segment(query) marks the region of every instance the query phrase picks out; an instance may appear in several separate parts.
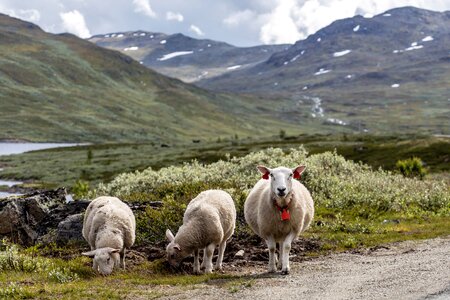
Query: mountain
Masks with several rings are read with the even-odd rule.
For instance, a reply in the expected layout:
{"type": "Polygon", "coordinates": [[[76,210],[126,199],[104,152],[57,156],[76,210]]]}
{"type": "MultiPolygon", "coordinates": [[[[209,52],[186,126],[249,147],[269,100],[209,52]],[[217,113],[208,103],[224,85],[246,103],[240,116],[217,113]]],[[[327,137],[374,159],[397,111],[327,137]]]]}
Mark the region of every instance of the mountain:
{"type": "Polygon", "coordinates": [[[276,98],[289,98],[304,109],[310,108],[310,118],[322,118],[324,122],[336,125],[351,126],[356,130],[373,131],[414,131],[449,134],[450,58],[450,12],[436,12],[410,7],[403,7],[390,10],[373,18],[355,17],[336,21],[305,39],[297,42],[286,50],[275,53],[265,61],[248,68],[195,82],[198,86],[215,91],[221,91],[269,96],[276,98]]]}
{"type": "Polygon", "coordinates": [[[128,55],[146,66],[155,70],[162,74],[188,82],[192,82],[232,72],[239,69],[244,69],[266,60],[274,53],[287,49],[289,45],[273,45],[249,47],[236,47],[226,43],[205,39],[196,39],[180,34],[167,35],[167,34],[142,31],[134,31],[132,32],[119,32],[93,36],[88,40],[105,48],[116,50],[128,55]]]}
{"type": "Polygon", "coordinates": [[[281,128],[299,128],[295,123],[288,124],[275,113],[262,110],[260,106],[265,106],[256,98],[231,96],[212,93],[180,81],[163,76],[141,65],[136,61],[116,51],[105,49],[69,34],[54,35],[44,32],[36,25],[0,14],[0,129],[0,139],[20,139],[36,141],[102,142],[109,141],[154,141],[158,143],[194,139],[215,139],[220,136],[278,133],[281,128]]]}

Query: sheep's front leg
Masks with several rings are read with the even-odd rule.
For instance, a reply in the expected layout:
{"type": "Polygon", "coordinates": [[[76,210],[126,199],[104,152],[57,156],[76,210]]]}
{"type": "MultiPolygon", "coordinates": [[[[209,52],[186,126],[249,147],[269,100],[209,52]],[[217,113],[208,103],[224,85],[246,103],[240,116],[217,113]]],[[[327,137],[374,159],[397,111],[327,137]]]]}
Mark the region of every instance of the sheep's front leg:
{"type": "Polygon", "coordinates": [[[126,248],[123,248],[122,252],[120,254],[120,262],[123,269],[125,270],[126,266],[125,267],[125,262],[126,248]]]}
{"type": "Polygon", "coordinates": [[[282,269],[282,265],[283,251],[283,243],[279,243],[279,260],[277,262],[277,269],[281,270],[282,269]]]}
{"type": "Polygon", "coordinates": [[[203,251],[203,257],[202,262],[200,268],[203,269],[205,268],[205,264],[207,256],[206,258],[206,248],[204,248],[203,251]]]}
{"type": "Polygon", "coordinates": [[[212,261],[213,255],[215,248],[215,244],[210,244],[205,248],[206,258],[204,263],[205,267],[205,273],[212,273],[213,265],[212,261]]]}
{"type": "Polygon", "coordinates": [[[94,258],[93,263],[93,268],[95,272],[98,272],[98,265],[96,261],[95,260],[94,258]]]}
{"type": "Polygon", "coordinates": [[[120,269],[121,261],[120,255],[122,254],[118,253],[120,254],[114,253],[113,253],[112,257],[114,261],[114,269],[120,269]]]}
{"type": "Polygon", "coordinates": [[[193,270],[195,274],[199,274],[200,272],[199,254],[199,249],[195,249],[197,250],[194,250],[194,270],[193,270]]]}
{"type": "Polygon", "coordinates": [[[216,270],[222,270],[222,264],[224,253],[226,246],[226,240],[219,244],[218,257],[216,263],[216,270]]]}
{"type": "Polygon", "coordinates": [[[285,275],[289,274],[290,270],[289,261],[289,257],[291,248],[291,244],[294,239],[297,235],[293,232],[292,232],[288,234],[288,235],[280,246],[283,250],[282,251],[283,254],[280,260],[282,260],[282,274],[285,275]]]}
{"type": "Polygon", "coordinates": [[[273,237],[269,237],[266,241],[267,245],[269,249],[269,268],[268,272],[271,273],[275,272],[276,270],[276,252],[275,254],[276,247],[276,243],[273,237]]]}

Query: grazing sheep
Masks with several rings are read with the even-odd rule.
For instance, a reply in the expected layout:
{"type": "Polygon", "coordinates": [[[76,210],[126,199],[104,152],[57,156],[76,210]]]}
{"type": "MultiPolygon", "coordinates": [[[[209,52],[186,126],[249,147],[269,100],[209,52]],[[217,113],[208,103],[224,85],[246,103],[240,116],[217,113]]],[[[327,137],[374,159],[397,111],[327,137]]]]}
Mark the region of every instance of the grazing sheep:
{"type": "Polygon", "coordinates": [[[246,221],[257,235],[265,240],[269,249],[269,272],[275,272],[277,258],[275,253],[276,243],[279,243],[280,260],[277,267],[282,269],[282,274],[288,274],[290,269],[289,264],[289,256],[292,241],[302,232],[308,228],[314,216],[314,206],[312,198],[308,190],[298,181],[291,178],[299,179],[306,166],[299,166],[293,169],[282,167],[271,169],[264,166],[258,166],[258,170],[263,174],[263,178],[259,180],[251,191],[246,200],[244,206],[244,212],[246,221]]]}
{"type": "Polygon", "coordinates": [[[85,213],[83,225],[83,237],[87,240],[92,250],[81,254],[83,255],[93,257],[93,269],[104,275],[108,275],[112,272],[114,268],[118,268],[120,263],[125,270],[125,250],[133,245],[135,240],[135,218],[133,213],[127,205],[117,198],[104,196],[94,199],[87,208],[85,213]]]}
{"type": "Polygon", "coordinates": [[[215,269],[222,270],[222,262],[227,240],[231,237],[234,231],[236,218],[236,211],[234,203],[230,195],[224,191],[220,190],[208,190],[201,193],[189,203],[185,212],[183,219],[183,224],[179,229],[175,237],[169,229],[166,230],[166,236],[170,242],[166,248],[167,258],[170,264],[174,266],[178,265],[183,259],[194,252],[194,273],[200,273],[199,256],[200,249],[204,249],[202,267],[205,266],[205,273],[211,273],[213,268],[212,259],[215,248],[219,244],[219,251],[215,269]]]}

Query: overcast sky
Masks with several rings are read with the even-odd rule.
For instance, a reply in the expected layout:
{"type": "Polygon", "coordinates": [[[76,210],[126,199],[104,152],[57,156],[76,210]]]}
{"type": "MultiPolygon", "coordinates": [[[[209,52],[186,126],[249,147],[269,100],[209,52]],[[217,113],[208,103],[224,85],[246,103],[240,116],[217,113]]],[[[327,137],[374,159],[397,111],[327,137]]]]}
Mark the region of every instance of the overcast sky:
{"type": "Polygon", "coordinates": [[[0,12],[35,23],[45,30],[53,33],[70,32],[84,38],[97,34],[134,30],[141,30],[166,33],[170,34],[179,32],[197,38],[205,38],[227,42],[239,46],[249,46],[261,44],[291,43],[304,38],[335,20],[359,15],[368,16],[381,13],[389,9],[409,5],[439,11],[450,10],[450,0],[0,0],[0,12]]]}

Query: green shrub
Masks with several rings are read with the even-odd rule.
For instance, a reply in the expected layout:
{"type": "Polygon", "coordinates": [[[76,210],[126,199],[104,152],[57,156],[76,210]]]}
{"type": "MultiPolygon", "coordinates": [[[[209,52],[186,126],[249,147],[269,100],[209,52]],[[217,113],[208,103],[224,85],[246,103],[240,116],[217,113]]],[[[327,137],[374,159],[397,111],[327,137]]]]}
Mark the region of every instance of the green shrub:
{"type": "MultiPolygon", "coordinates": [[[[292,168],[300,164],[305,164],[307,168],[301,180],[311,192],[316,206],[331,209],[346,210],[357,209],[362,211],[361,216],[365,216],[364,211],[377,212],[398,212],[431,213],[441,215],[450,215],[450,191],[448,185],[443,182],[423,181],[413,178],[408,178],[382,170],[373,170],[366,165],[346,160],[335,153],[329,152],[308,156],[303,146],[285,152],[277,148],[271,148],[249,154],[243,157],[235,157],[205,165],[193,161],[180,166],[172,166],[155,171],[150,168],[145,170],[118,175],[110,184],[101,184],[95,192],[96,195],[104,194],[117,196],[125,200],[143,202],[163,199],[163,208],[149,209],[137,216],[138,220],[137,234],[144,240],[156,241],[164,238],[164,232],[166,228],[177,230],[182,221],[183,212],[188,202],[200,192],[207,189],[223,189],[230,193],[235,201],[238,215],[237,232],[246,228],[243,212],[243,204],[250,190],[261,176],[256,169],[256,165],[263,164],[269,167],[284,166],[292,168]]],[[[355,232],[371,233],[374,229],[356,224],[337,224],[335,229],[350,233],[355,232]]]]}
{"type": "MultiPolygon", "coordinates": [[[[38,256],[32,256],[20,251],[17,245],[11,244],[4,239],[2,242],[2,249],[0,252],[0,272],[9,271],[14,271],[28,273],[41,273],[51,280],[61,283],[65,283],[73,281],[79,278],[77,274],[67,267],[62,267],[55,265],[55,261],[51,259],[38,256]]],[[[12,289],[6,289],[1,293],[5,293],[12,289]]]]}
{"type": "Polygon", "coordinates": [[[416,177],[422,179],[424,178],[426,174],[426,170],[421,159],[417,157],[415,157],[408,159],[404,160],[400,160],[396,162],[396,167],[397,169],[403,176],[411,178],[416,177]]]}
{"type": "Polygon", "coordinates": [[[27,296],[24,290],[21,286],[14,282],[10,282],[6,287],[0,287],[0,299],[22,299],[33,298],[27,296]]]}
{"type": "Polygon", "coordinates": [[[88,182],[83,180],[77,180],[73,187],[72,186],[71,191],[76,199],[79,199],[87,197],[89,193],[90,187],[88,182]]]}

